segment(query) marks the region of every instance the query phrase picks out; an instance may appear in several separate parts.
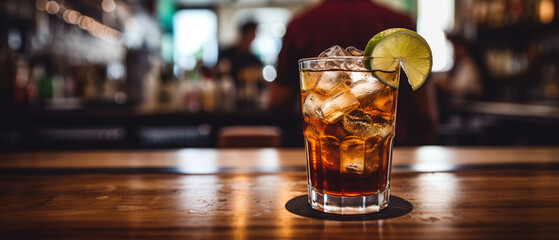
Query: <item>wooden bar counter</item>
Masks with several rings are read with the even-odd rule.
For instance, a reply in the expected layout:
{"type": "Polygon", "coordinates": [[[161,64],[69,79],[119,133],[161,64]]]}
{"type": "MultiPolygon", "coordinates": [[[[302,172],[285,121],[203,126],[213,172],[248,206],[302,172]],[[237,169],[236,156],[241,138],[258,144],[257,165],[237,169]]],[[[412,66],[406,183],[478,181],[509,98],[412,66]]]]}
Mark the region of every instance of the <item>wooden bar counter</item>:
{"type": "Polygon", "coordinates": [[[405,199],[414,206],[410,213],[398,217],[378,220],[356,221],[341,221],[307,218],[288,212],[286,202],[307,193],[304,149],[199,149],[123,151],[70,151],[19,153],[0,153],[0,239],[287,239],[559,239],[559,147],[485,147],[465,148],[425,146],[410,148],[395,148],[390,194],[405,199]]]}

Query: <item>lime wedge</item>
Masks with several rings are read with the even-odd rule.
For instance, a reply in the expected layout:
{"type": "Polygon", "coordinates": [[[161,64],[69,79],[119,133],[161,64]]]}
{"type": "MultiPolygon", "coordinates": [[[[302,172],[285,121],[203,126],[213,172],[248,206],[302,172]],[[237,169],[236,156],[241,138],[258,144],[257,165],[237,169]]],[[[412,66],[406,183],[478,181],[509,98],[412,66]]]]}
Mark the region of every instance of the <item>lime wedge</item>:
{"type": "Polygon", "coordinates": [[[414,91],[421,87],[426,80],[431,71],[432,63],[432,57],[431,50],[424,38],[415,32],[404,28],[392,28],[382,31],[371,38],[366,47],[364,52],[364,56],[374,58],[365,61],[365,66],[372,70],[376,77],[387,85],[397,88],[399,84],[399,70],[401,66],[408,78],[409,83],[414,91]]]}

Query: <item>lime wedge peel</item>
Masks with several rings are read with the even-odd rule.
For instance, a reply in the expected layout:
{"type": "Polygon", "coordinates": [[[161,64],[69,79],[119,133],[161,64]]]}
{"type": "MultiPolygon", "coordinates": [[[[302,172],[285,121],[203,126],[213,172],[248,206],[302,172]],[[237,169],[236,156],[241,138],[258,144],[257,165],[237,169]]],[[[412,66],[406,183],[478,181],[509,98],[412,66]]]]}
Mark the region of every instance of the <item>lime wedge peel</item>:
{"type": "Polygon", "coordinates": [[[398,88],[399,82],[398,77],[400,65],[408,78],[408,81],[414,91],[420,88],[424,83],[431,72],[432,62],[432,55],[431,50],[425,39],[415,32],[404,28],[392,28],[383,31],[375,35],[368,43],[364,52],[364,56],[373,58],[370,60],[365,60],[365,66],[373,71],[373,74],[380,80],[386,84],[393,87],[398,88]]]}

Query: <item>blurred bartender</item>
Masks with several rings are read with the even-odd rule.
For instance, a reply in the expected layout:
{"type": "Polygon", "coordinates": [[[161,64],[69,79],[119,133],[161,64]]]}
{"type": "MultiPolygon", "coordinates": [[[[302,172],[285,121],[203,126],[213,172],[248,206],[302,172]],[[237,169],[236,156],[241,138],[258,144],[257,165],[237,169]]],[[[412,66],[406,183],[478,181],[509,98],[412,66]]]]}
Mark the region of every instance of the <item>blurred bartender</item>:
{"type": "Polygon", "coordinates": [[[232,46],[221,51],[219,55],[219,62],[222,63],[224,61],[228,62],[225,64],[230,64],[230,68],[229,72],[234,79],[237,85],[242,78],[243,70],[252,67],[256,67],[261,68],[263,65],[259,58],[251,52],[250,46],[255,38],[257,25],[254,21],[249,21],[241,26],[239,30],[239,36],[236,44],[232,46]]]}
{"type": "Polygon", "coordinates": [[[218,65],[221,71],[221,74],[230,75],[234,79],[238,94],[237,98],[239,107],[243,108],[244,107],[253,108],[259,106],[260,93],[263,87],[261,72],[262,70],[263,64],[257,56],[252,53],[251,49],[251,45],[256,36],[257,22],[249,21],[239,27],[239,36],[236,44],[220,52],[219,56],[218,65]]]}

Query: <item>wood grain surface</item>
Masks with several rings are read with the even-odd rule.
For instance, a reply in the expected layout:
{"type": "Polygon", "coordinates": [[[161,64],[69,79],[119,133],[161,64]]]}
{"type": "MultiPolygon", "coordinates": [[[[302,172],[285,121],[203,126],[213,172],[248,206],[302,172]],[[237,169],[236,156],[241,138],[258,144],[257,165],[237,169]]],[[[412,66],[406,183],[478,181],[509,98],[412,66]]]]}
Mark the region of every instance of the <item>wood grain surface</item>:
{"type": "MultiPolygon", "coordinates": [[[[0,169],[62,169],[127,168],[176,168],[178,173],[200,174],[230,172],[237,173],[303,171],[306,165],[304,149],[268,149],[190,149],[168,150],[135,150],[79,151],[29,152],[0,153],[0,169]]],[[[422,147],[397,147],[394,151],[393,164],[395,170],[428,172],[452,170],[459,167],[476,166],[483,168],[496,165],[500,168],[508,166],[514,167],[530,165],[546,167],[551,166],[558,167],[559,161],[559,147],[451,147],[429,146],[422,147]]]]}
{"type": "MultiPolygon", "coordinates": [[[[506,167],[502,169],[472,169],[428,172],[411,170],[395,172],[392,176],[392,194],[411,202],[414,208],[406,215],[392,219],[343,222],[305,218],[288,212],[284,205],[291,199],[306,194],[306,177],[304,172],[268,172],[192,174],[118,174],[81,173],[77,174],[14,174],[0,175],[0,239],[559,239],[559,168],[526,169],[506,167]]],[[[532,159],[536,162],[558,162],[559,154],[552,155],[556,150],[544,148],[514,150],[510,149],[467,149],[439,148],[449,154],[445,156],[447,162],[466,161],[464,151],[473,156],[492,156],[493,165],[507,165],[503,154],[528,162],[532,159]]],[[[219,150],[212,150],[220,154],[236,154],[237,161],[257,162],[260,150],[223,152],[219,150]]],[[[277,150],[279,164],[301,155],[302,149],[288,151],[277,150]]],[[[399,153],[401,157],[419,156],[418,149],[411,148],[399,153]]],[[[73,153],[74,162],[88,158],[86,153],[73,153]]],[[[4,169],[7,161],[20,161],[1,154],[4,169]]],[[[44,154],[64,155],[68,153],[32,153],[32,157],[44,154]]],[[[61,160],[42,156],[40,162],[61,160]]],[[[175,151],[162,152],[161,158],[175,151]]],[[[143,155],[139,153],[127,152],[132,155],[143,155]]],[[[96,154],[115,154],[100,152],[96,154]]]]}

